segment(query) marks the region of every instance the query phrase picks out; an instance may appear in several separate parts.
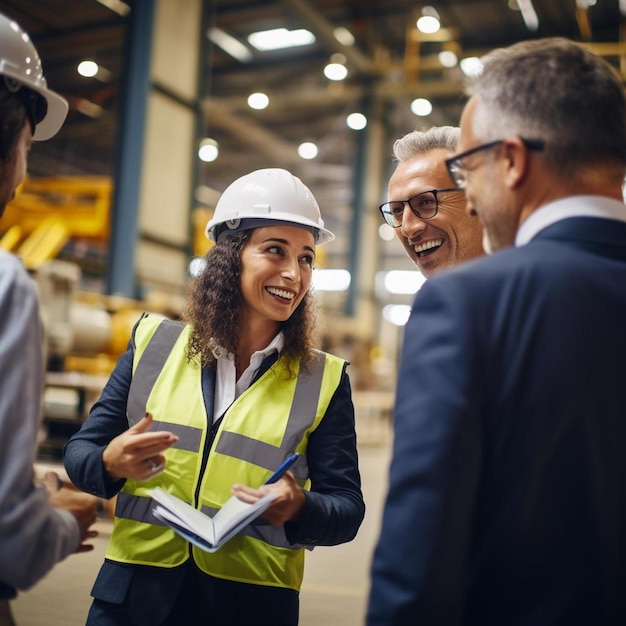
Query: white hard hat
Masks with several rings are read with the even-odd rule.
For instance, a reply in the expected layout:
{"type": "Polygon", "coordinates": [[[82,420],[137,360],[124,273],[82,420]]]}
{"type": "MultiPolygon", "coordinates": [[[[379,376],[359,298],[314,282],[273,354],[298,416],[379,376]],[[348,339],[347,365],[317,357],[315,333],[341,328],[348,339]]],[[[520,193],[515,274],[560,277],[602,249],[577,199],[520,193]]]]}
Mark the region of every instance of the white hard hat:
{"type": "Polygon", "coordinates": [[[296,177],[286,170],[277,168],[268,168],[254,171],[239,178],[229,185],[218,200],[213,217],[208,223],[205,231],[208,238],[215,242],[222,232],[235,231],[256,227],[276,221],[308,227],[314,231],[317,244],[329,242],[335,237],[329,230],[325,229],[318,204],[310,190],[296,177]]]}
{"type": "Polygon", "coordinates": [[[9,90],[18,93],[24,88],[28,88],[21,95],[36,127],[32,138],[39,141],[49,139],[57,133],[65,120],[68,109],[68,103],[63,97],[47,88],[39,55],[28,35],[16,22],[0,14],[0,74],[9,90]]]}

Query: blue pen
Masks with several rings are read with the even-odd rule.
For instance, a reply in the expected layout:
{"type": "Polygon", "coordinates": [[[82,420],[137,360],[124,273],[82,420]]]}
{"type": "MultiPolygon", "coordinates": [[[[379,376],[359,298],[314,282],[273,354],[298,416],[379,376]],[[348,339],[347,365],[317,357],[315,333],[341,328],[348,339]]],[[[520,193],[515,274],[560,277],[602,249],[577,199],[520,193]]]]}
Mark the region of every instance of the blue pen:
{"type": "Polygon", "coordinates": [[[277,482],[285,473],[295,462],[299,458],[300,454],[296,452],[287,457],[287,458],[278,468],[273,474],[264,484],[271,484],[277,482]]]}

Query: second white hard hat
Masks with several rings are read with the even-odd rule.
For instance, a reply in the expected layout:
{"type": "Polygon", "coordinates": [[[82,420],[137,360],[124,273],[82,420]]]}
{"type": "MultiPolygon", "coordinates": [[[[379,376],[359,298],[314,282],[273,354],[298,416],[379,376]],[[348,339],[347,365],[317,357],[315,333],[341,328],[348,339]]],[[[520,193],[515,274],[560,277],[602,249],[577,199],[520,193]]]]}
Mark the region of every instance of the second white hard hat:
{"type": "Polygon", "coordinates": [[[318,204],[308,187],[303,184],[301,180],[286,170],[278,168],[267,168],[254,171],[239,178],[229,185],[218,200],[213,217],[208,223],[205,231],[208,238],[215,242],[222,232],[241,230],[242,224],[247,228],[255,227],[255,220],[264,225],[276,221],[313,228],[318,244],[330,242],[335,237],[324,225],[318,204]]]}
{"type": "Polygon", "coordinates": [[[25,87],[27,91],[23,98],[35,125],[33,139],[38,141],[49,139],[57,133],[65,120],[68,109],[68,103],[62,96],[48,89],[39,55],[28,35],[16,22],[0,14],[0,74],[9,90],[17,93],[25,87]]]}

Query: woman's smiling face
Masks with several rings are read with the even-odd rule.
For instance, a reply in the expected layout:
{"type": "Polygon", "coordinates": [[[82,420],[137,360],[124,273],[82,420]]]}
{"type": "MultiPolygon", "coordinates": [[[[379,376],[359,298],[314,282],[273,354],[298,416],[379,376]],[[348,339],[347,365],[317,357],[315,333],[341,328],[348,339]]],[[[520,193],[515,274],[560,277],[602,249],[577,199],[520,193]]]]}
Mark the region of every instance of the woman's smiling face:
{"type": "Polygon", "coordinates": [[[263,227],[253,230],[241,253],[241,270],[240,279],[244,305],[243,318],[245,322],[265,321],[277,324],[288,319],[296,309],[310,288],[315,257],[315,240],[312,232],[308,229],[297,226],[280,225],[263,227]]]}

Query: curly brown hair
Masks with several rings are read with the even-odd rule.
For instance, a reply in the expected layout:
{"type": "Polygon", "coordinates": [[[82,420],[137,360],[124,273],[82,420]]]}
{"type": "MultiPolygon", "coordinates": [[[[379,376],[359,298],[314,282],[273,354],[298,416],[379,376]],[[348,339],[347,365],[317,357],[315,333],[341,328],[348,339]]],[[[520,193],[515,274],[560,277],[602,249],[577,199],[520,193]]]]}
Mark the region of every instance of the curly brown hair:
{"type": "MultiPolygon", "coordinates": [[[[224,238],[213,246],[204,257],[204,269],[191,283],[183,320],[192,326],[187,352],[187,356],[190,362],[198,358],[203,366],[215,362],[211,348],[216,343],[231,352],[236,353],[240,337],[240,325],[243,302],[240,284],[241,252],[253,231],[247,230],[224,238]]],[[[279,324],[285,340],[281,356],[300,360],[301,367],[308,368],[313,357],[312,351],[317,340],[315,303],[310,289],[290,318],[279,324]]]]}

